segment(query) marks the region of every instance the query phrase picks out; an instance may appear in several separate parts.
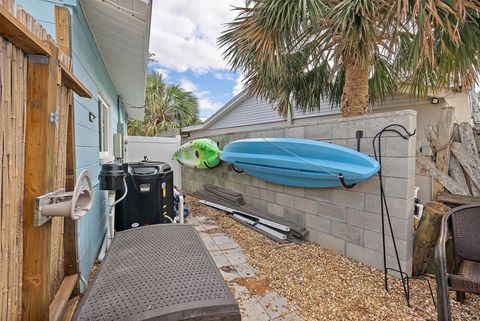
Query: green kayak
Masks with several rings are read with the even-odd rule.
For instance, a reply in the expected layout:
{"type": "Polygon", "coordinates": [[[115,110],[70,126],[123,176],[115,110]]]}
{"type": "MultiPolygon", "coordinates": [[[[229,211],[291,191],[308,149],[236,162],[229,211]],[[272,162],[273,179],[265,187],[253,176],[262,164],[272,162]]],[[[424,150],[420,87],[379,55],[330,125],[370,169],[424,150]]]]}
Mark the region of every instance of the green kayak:
{"type": "Polygon", "coordinates": [[[179,147],[175,152],[172,158],[174,160],[176,160],[182,165],[199,169],[208,169],[216,167],[220,162],[220,156],[221,152],[215,142],[209,139],[197,139],[184,144],[179,147]]]}

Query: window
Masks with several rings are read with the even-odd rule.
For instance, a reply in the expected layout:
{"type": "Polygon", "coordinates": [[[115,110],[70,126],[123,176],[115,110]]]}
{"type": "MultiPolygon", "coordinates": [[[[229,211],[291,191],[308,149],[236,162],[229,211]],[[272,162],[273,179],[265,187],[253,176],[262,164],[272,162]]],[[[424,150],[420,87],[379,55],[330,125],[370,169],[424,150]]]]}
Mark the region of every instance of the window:
{"type": "Polygon", "coordinates": [[[111,156],[110,131],[110,108],[103,98],[99,96],[98,102],[99,138],[99,149],[101,158],[105,158],[111,156]]]}

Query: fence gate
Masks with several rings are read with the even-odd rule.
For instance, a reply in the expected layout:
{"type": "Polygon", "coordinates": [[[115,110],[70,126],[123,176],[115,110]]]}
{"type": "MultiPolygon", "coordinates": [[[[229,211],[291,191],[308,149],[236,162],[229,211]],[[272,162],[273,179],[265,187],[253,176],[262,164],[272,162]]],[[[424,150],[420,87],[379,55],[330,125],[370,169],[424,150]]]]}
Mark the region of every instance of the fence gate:
{"type": "MultiPolygon", "coordinates": [[[[56,44],[38,22],[19,7],[13,10],[14,0],[0,0],[0,195],[0,320],[48,320],[57,306],[51,302],[64,279],[66,267],[65,263],[73,257],[64,258],[64,218],[55,218],[39,226],[34,225],[35,197],[66,187],[67,159],[67,149],[73,148],[72,133],[69,123],[73,117],[72,90],[85,97],[92,96],[71,73],[69,52],[62,52],[68,47],[69,33],[69,9],[58,7],[55,18],[64,21],[57,24],[57,36],[62,37],[56,44]]],[[[55,321],[59,314],[54,314],[55,321]]]]}

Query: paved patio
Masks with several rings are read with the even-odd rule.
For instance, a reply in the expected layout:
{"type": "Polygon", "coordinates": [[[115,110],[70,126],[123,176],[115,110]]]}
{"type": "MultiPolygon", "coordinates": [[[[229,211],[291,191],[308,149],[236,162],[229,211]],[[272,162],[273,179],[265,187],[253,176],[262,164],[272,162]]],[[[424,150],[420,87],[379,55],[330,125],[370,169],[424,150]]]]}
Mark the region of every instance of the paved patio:
{"type": "Polygon", "coordinates": [[[188,217],[187,223],[194,225],[217,265],[232,291],[239,304],[242,315],[242,320],[249,321],[280,320],[304,320],[297,312],[299,307],[289,303],[287,299],[276,292],[262,287],[261,281],[257,286],[245,286],[244,283],[256,283],[256,270],[248,263],[242,250],[238,244],[226,234],[216,225],[211,222],[207,216],[200,216],[188,217]]]}

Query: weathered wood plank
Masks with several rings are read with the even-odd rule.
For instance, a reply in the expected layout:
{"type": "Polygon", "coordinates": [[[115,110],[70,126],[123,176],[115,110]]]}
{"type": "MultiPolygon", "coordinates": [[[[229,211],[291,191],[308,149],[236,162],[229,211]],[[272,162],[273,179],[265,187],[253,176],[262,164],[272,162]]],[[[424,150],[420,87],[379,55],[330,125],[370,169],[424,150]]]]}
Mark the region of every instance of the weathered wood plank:
{"type": "MultiPolygon", "coordinates": [[[[478,156],[478,152],[476,142],[474,137],[472,128],[470,124],[466,122],[459,124],[458,127],[460,141],[467,152],[477,163],[480,163],[480,160],[478,156]]],[[[480,196],[480,190],[467,176],[467,181],[470,187],[471,193],[474,196],[480,196]]]]}
{"type": "Polygon", "coordinates": [[[439,201],[450,204],[457,205],[459,205],[480,204],[480,197],[466,196],[453,194],[446,192],[443,193],[439,194],[439,201]]]}
{"type": "MultiPolygon", "coordinates": [[[[480,188],[480,163],[473,157],[466,150],[461,143],[453,142],[451,148],[453,153],[462,166],[466,173],[468,177],[476,187],[480,188]]],[[[465,194],[457,193],[463,195],[465,194]]],[[[455,192],[450,191],[453,193],[455,192]]]]}
{"type": "Polygon", "coordinates": [[[64,277],[63,281],[49,307],[49,321],[60,321],[67,307],[67,305],[73,290],[78,280],[78,275],[69,275],[64,277]]]}
{"type": "Polygon", "coordinates": [[[465,175],[462,167],[454,155],[451,155],[450,161],[449,172],[450,177],[456,181],[464,190],[469,191],[469,186],[465,177],[465,175]]]}
{"type": "Polygon", "coordinates": [[[80,298],[80,296],[76,296],[74,297],[68,301],[67,306],[63,315],[61,319],[61,321],[70,321],[73,317],[75,310],[80,298]]]}
{"type": "MultiPolygon", "coordinates": [[[[67,126],[65,148],[65,172],[66,178],[65,187],[67,191],[73,190],[75,183],[75,171],[76,167],[75,158],[74,118],[73,94],[69,90],[66,99],[66,104],[68,109],[67,118],[67,126]]],[[[76,247],[77,249],[76,228],[76,221],[70,220],[64,221],[64,237],[63,241],[64,259],[64,270],[66,274],[77,274],[78,272],[76,247]]],[[[57,42],[61,44],[60,48],[67,57],[71,57],[71,25],[71,17],[67,8],[59,6],[55,6],[56,35],[57,42]]],[[[65,68],[71,69],[71,64],[65,64],[65,68]]],[[[76,292],[80,291],[77,284],[76,292]]]]}
{"type": "Polygon", "coordinates": [[[0,181],[0,244],[0,320],[20,320],[22,292],[22,248],[23,244],[22,231],[23,173],[24,153],[23,149],[24,131],[23,121],[25,116],[25,85],[26,79],[25,75],[26,65],[23,52],[8,41],[0,36],[0,143],[0,181]]]}
{"type": "Polygon", "coordinates": [[[420,169],[423,170],[433,177],[449,191],[454,194],[469,195],[468,191],[464,189],[454,180],[449,176],[443,172],[439,170],[431,160],[423,155],[417,151],[416,162],[420,169]]]}
{"type": "MultiPolygon", "coordinates": [[[[450,177],[451,177],[463,188],[468,191],[470,191],[469,185],[462,167],[454,155],[451,155],[450,161],[449,172],[450,177]]],[[[459,130],[459,125],[458,123],[454,123],[453,125],[452,142],[461,142],[461,140],[459,130]]]]}
{"type": "Polygon", "coordinates": [[[433,259],[435,251],[435,247],[437,242],[440,230],[442,218],[450,208],[447,206],[439,202],[430,202],[425,205],[424,213],[421,218],[415,233],[413,243],[412,274],[415,276],[423,275],[426,271],[428,266],[433,259]]]}
{"type": "MultiPolygon", "coordinates": [[[[436,130],[437,136],[435,141],[436,143],[435,147],[436,155],[436,166],[440,171],[444,173],[448,173],[449,168],[450,154],[450,145],[452,136],[453,128],[454,107],[446,107],[441,109],[441,113],[440,118],[436,126],[436,130]]],[[[437,180],[434,180],[432,188],[433,197],[434,201],[437,197],[439,192],[443,190],[442,184],[437,180]]]]}
{"type": "Polygon", "coordinates": [[[51,237],[51,221],[39,226],[35,227],[33,215],[35,198],[46,193],[54,190],[56,173],[54,148],[55,125],[50,122],[51,113],[55,112],[57,87],[57,50],[55,46],[51,46],[51,57],[46,65],[29,59],[28,73],[26,133],[25,148],[25,175],[23,233],[24,240],[23,257],[23,320],[29,320],[48,319],[48,309],[52,296],[50,275],[49,271],[51,255],[50,241],[51,237]]]}
{"type": "Polygon", "coordinates": [[[4,7],[0,5],[0,35],[6,38],[20,48],[26,53],[31,54],[36,54],[50,56],[51,54],[51,49],[48,42],[43,41],[36,36],[4,7]]]}
{"type": "Polygon", "coordinates": [[[62,72],[62,83],[63,83],[68,87],[76,92],[79,96],[87,98],[92,98],[92,94],[90,92],[76,77],[69,69],[69,67],[64,64],[65,63],[59,62],[62,72]]]}

